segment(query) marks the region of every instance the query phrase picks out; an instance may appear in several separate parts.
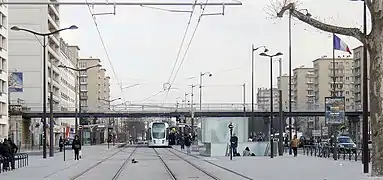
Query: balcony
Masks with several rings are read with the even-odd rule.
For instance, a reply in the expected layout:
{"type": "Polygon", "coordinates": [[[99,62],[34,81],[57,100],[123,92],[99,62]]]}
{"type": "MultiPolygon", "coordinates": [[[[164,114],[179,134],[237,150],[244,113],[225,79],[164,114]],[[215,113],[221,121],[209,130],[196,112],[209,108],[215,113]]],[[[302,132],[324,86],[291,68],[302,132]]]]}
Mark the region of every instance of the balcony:
{"type": "Polygon", "coordinates": [[[48,46],[47,47],[48,51],[58,62],[60,60],[60,56],[58,54],[52,47],[48,46]]]}
{"type": "MultiPolygon", "coordinates": [[[[53,41],[57,49],[58,47],[59,49],[60,43],[60,42],[57,38],[56,36],[52,35],[50,37],[49,35],[49,40],[53,41]]],[[[50,41],[49,43],[51,44],[50,41]]]]}
{"type": "Polygon", "coordinates": [[[54,27],[54,31],[59,30],[59,27],[55,20],[53,20],[53,19],[49,14],[48,17],[48,23],[52,25],[54,27]]]}
{"type": "Polygon", "coordinates": [[[49,13],[53,13],[58,19],[60,17],[59,13],[57,8],[58,8],[58,5],[57,7],[56,9],[55,5],[50,4],[49,7],[49,13]]]}

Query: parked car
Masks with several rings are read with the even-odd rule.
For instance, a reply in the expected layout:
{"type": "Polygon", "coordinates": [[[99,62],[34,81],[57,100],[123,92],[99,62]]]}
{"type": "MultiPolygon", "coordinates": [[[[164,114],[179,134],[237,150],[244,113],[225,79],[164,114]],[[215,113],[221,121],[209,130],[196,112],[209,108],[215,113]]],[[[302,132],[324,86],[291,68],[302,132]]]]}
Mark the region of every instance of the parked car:
{"type": "Polygon", "coordinates": [[[65,142],[66,147],[67,146],[71,146],[73,142],[73,139],[67,139],[65,142]]]}

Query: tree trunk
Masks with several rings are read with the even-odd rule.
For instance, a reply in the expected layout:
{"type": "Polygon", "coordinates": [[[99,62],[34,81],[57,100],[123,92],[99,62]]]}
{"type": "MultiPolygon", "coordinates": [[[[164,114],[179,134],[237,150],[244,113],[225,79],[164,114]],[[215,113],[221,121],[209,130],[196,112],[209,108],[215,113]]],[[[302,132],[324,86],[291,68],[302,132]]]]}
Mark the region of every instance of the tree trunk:
{"type": "Polygon", "coordinates": [[[367,47],[368,47],[370,58],[370,74],[369,78],[370,84],[369,83],[370,99],[370,111],[371,113],[370,118],[372,130],[372,142],[373,140],[372,149],[372,156],[371,160],[372,164],[372,176],[383,176],[383,102],[383,88],[382,84],[383,76],[383,35],[382,28],[378,28],[380,29],[375,29],[375,31],[371,33],[370,42],[367,47]]]}
{"type": "MultiPolygon", "coordinates": [[[[370,116],[372,131],[372,155],[371,159],[372,165],[372,175],[383,177],[383,83],[382,85],[383,77],[383,21],[382,0],[365,0],[366,3],[371,16],[372,31],[366,36],[357,28],[350,28],[335,26],[323,23],[313,18],[309,15],[296,10],[294,3],[285,4],[277,14],[278,17],[282,17],[286,10],[292,14],[292,16],[314,27],[324,31],[353,37],[359,40],[367,48],[370,58],[369,86],[370,98],[370,116]]],[[[362,83],[368,83],[367,81],[362,83]]]]}

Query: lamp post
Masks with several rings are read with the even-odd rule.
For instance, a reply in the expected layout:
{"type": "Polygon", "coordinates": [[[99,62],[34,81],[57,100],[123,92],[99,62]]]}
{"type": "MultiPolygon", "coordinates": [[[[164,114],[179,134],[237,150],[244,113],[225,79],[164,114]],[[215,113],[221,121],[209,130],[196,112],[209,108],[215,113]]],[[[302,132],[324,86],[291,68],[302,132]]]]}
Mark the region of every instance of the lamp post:
{"type": "Polygon", "coordinates": [[[200,75],[199,92],[200,90],[199,99],[200,103],[199,101],[199,108],[201,112],[202,109],[202,83],[203,77],[204,75],[208,75],[208,77],[212,77],[212,74],[209,72],[202,73],[201,71],[200,75]]]}
{"type": "MultiPolygon", "coordinates": [[[[289,36],[288,34],[289,54],[289,117],[289,129],[290,127],[289,136],[289,141],[293,140],[292,139],[292,130],[291,132],[292,122],[291,118],[292,116],[292,46],[292,32],[291,27],[292,13],[294,9],[292,7],[289,12],[288,32],[289,36]]],[[[306,16],[311,16],[307,9],[302,9],[297,11],[306,11],[306,16]]],[[[289,155],[292,155],[292,149],[290,145],[289,150],[289,155]]]]}
{"type": "MultiPolygon", "coordinates": [[[[283,110],[282,103],[283,99],[282,94],[282,89],[280,85],[278,92],[279,90],[279,140],[278,144],[279,146],[278,148],[279,156],[283,156],[283,122],[283,110]]],[[[278,60],[279,64],[279,79],[280,83],[282,83],[282,60],[281,58],[278,60]]]]}
{"type": "MultiPolygon", "coordinates": [[[[46,41],[46,37],[52,35],[57,34],[62,31],[67,30],[74,29],[78,29],[77,25],[72,25],[72,26],[47,33],[42,33],[36,32],[32,30],[21,28],[17,26],[15,26],[11,27],[11,30],[18,31],[22,31],[30,33],[39,36],[43,37],[43,118],[42,116],[43,122],[43,158],[46,158],[46,107],[47,103],[46,102],[46,96],[47,91],[46,84],[46,48],[47,44],[46,41]]],[[[54,157],[54,151],[53,140],[54,142],[53,128],[54,124],[53,119],[53,81],[53,77],[52,79],[53,73],[53,64],[51,61],[51,73],[50,94],[50,149],[49,153],[50,157],[54,157]]]]}
{"type": "MultiPolygon", "coordinates": [[[[364,173],[368,173],[369,171],[369,160],[368,139],[369,134],[368,129],[368,105],[369,101],[368,96],[368,70],[367,65],[368,67],[367,52],[367,48],[365,44],[363,47],[363,61],[362,63],[363,67],[362,71],[363,79],[362,89],[363,95],[362,93],[363,107],[363,114],[362,119],[363,117],[362,138],[362,143],[363,161],[363,165],[364,173]]],[[[367,6],[366,1],[362,1],[364,2],[364,6],[363,25],[363,31],[366,37],[367,35],[367,6]]]]}
{"type": "Polygon", "coordinates": [[[232,123],[230,122],[228,126],[228,127],[230,131],[230,160],[232,160],[233,152],[232,144],[231,143],[232,135],[233,127],[234,127],[232,123]]]}
{"type": "MultiPolygon", "coordinates": [[[[110,147],[110,129],[109,129],[111,125],[111,118],[108,118],[108,140],[107,138],[108,150],[110,147]]],[[[121,99],[122,98],[116,98],[111,100],[99,98],[97,99],[103,101],[108,102],[109,106],[108,107],[109,112],[111,110],[110,105],[110,103],[121,99]]]]}
{"type": "MultiPolygon", "coordinates": [[[[81,123],[81,92],[80,79],[81,77],[79,73],[82,72],[86,72],[90,69],[97,67],[101,67],[101,65],[100,64],[96,64],[98,65],[91,66],[84,68],[76,68],[70,67],[63,65],[59,65],[58,67],[66,69],[70,69],[74,71],[78,72],[77,76],[76,80],[77,78],[78,90],[78,109],[77,111],[77,107],[75,108],[76,116],[75,123],[75,127],[76,135],[80,137],[79,134],[79,124],[78,120],[79,118],[81,123]]],[[[82,142],[82,137],[81,140],[82,142]]]]}
{"type": "MultiPolygon", "coordinates": [[[[273,99],[273,82],[272,84],[273,78],[273,70],[272,72],[273,57],[280,56],[284,54],[280,52],[279,52],[273,55],[269,55],[265,53],[262,53],[258,54],[261,56],[265,56],[270,58],[270,137],[272,133],[273,134],[273,99]]],[[[270,150],[271,152],[270,157],[273,158],[274,156],[274,151],[273,153],[274,147],[273,142],[273,138],[270,138],[270,150]]]]}
{"type": "Polygon", "coordinates": [[[252,43],[251,58],[251,113],[250,134],[252,134],[253,125],[254,119],[254,52],[259,49],[262,48],[264,48],[264,53],[269,51],[268,50],[266,47],[267,46],[260,46],[256,48],[255,49],[253,44],[252,43]]]}

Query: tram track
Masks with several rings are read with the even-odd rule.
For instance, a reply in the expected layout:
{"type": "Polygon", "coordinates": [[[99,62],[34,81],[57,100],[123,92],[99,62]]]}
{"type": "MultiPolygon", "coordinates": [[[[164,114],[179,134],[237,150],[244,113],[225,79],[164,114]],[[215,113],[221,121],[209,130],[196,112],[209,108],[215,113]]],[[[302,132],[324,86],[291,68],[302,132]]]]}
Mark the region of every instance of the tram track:
{"type": "Polygon", "coordinates": [[[118,170],[113,177],[112,180],[117,180],[120,176],[124,169],[127,163],[128,163],[132,156],[135,152],[137,149],[137,145],[135,148],[125,160],[118,170]]]}
{"type": "MultiPolygon", "coordinates": [[[[129,147],[124,147],[119,150],[115,152],[109,156],[105,158],[88,168],[81,172],[70,178],[70,180],[75,180],[81,177],[82,177],[92,170],[99,166],[101,164],[107,161],[113,157],[114,156],[122,152],[129,147]]],[[[123,170],[127,162],[136,150],[137,149],[137,145],[126,159],[123,164],[114,175],[112,179],[117,179],[123,170]]]]}
{"type": "MultiPolygon", "coordinates": [[[[220,179],[207,171],[199,167],[195,164],[179,155],[171,151],[167,148],[166,149],[166,150],[176,157],[184,162],[185,162],[191,166],[195,169],[214,180],[220,180],[220,179]]],[[[158,151],[154,148],[153,149],[168,173],[172,180],[177,180],[182,178],[178,178],[176,173],[169,167],[168,163],[165,162],[165,161],[158,151]]]]}
{"type": "MultiPolygon", "coordinates": [[[[227,172],[229,172],[237,176],[239,176],[244,179],[249,180],[254,180],[254,179],[242,174],[235,171],[231,169],[224,167],[220,165],[204,159],[202,159],[199,157],[195,155],[189,154],[186,153],[175,149],[175,151],[177,151],[178,152],[189,156],[207,163],[221,169],[227,172]]],[[[168,151],[172,152],[173,154],[177,154],[176,153],[168,149],[168,151]]]]}

